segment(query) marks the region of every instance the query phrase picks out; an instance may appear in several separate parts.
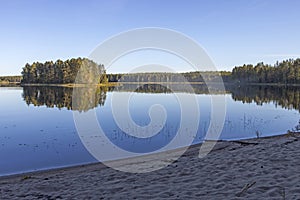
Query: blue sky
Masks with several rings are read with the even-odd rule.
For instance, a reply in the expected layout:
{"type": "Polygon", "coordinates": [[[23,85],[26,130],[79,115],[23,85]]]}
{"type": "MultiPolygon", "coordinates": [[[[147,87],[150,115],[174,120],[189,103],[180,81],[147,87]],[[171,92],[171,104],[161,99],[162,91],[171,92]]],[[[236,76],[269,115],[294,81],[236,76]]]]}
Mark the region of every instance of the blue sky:
{"type": "Polygon", "coordinates": [[[256,63],[262,61],[269,63],[273,63],[277,60],[300,57],[300,1],[268,0],[209,0],[205,1],[197,0],[124,0],[99,1],[93,0],[75,0],[71,1],[63,0],[0,0],[0,23],[1,27],[0,36],[0,75],[7,75],[20,74],[22,67],[28,62],[64,59],[75,57],[87,57],[96,46],[111,36],[130,29],[145,27],[159,27],[171,29],[184,33],[198,42],[207,51],[219,70],[230,70],[236,65],[247,63],[256,63]]]}

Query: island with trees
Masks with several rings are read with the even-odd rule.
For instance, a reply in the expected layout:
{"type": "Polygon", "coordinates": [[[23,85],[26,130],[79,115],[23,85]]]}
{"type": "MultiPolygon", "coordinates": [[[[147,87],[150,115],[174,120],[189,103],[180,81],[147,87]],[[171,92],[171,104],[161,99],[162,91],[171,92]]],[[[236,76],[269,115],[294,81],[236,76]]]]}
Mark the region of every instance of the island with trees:
{"type": "Polygon", "coordinates": [[[105,84],[107,81],[105,70],[103,65],[99,65],[92,61],[86,58],[80,58],[75,59],[73,58],[65,61],[59,60],[55,62],[51,61],[48,61],[44,63],[35,62],[32,64],[26,64],[23,68],[22,75],[22,79],[21,83],[24,84],[72,84],[76,82],[79,83],[89,83],[95,81],[94,78],[99,79],[97,82],[105,84]],[[80,73],[89,77],[79,77],[78,74],[79,70],[86,70],[86,72],[80,73]]]}

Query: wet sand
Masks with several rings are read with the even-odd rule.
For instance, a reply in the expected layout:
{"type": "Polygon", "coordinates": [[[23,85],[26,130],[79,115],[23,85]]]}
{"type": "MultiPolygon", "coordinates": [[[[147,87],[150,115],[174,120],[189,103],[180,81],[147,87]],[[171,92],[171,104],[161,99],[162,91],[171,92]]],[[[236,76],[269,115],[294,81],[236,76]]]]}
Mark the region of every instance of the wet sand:
{"type": "MultiPolygon", "coordinates": [[[[204,158],[198,158],[199,145],[192,146],[182,157],[165,168],[160,170],[142,174],[134,174],[117,171],[102,164],[95,164],[16,175],[0,178],[0,199],[98,199],[160,199],[164,198],[173,199],[300,199],[300,134],[287,134],[281,136],[230,142],[222,141],[217,143],[213,150],[204,158]]],[[[155,161],[150,164],[155,166],[155,161]]]]}

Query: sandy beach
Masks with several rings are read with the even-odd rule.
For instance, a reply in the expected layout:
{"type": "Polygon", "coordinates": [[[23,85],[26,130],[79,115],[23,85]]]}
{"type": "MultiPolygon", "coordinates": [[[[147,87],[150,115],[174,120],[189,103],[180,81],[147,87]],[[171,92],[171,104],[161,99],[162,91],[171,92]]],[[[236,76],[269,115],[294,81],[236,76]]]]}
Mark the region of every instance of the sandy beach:
{"type": "Polygon", "coordinates": [[[265,199],[300,199],[300,147],[299,134],[287,134],[281,136],[230,142],[222,141],[217,143],[213,150],[204,158],[198,159],[199,145],[193,146],[179,159],[164,169],[144,174],[134,174],[117,171],[102,164],[95,164],[22,174],[0,178],[0,199],[151,199],[265,199]]]}

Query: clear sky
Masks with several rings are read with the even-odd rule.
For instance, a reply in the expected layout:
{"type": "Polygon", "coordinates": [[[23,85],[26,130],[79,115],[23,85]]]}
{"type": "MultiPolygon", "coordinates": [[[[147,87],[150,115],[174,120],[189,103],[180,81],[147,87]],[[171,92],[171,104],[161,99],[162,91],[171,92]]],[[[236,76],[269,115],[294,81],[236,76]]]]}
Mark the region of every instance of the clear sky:
{"type": "Polygon", "coordinates": [[[256,63],[262,61],[266,63],[273,63],[277,60],[300,57],[300,0],[290,0],[209,0],[205,1],[199,0],[92,0],[0,0],[0,46],[1,50],[0,57],[0,75],[9,75],[20,74],[22,67],[28,62],[64,59],[75,57],[87,57],[96,46],[111,36],[130,29],[145,27],[159,27],[173,29],[183,33],[191,37],[204,47],[217,66],[219,70],[230,70],[236,65],[247,63],[256,63]]]}

